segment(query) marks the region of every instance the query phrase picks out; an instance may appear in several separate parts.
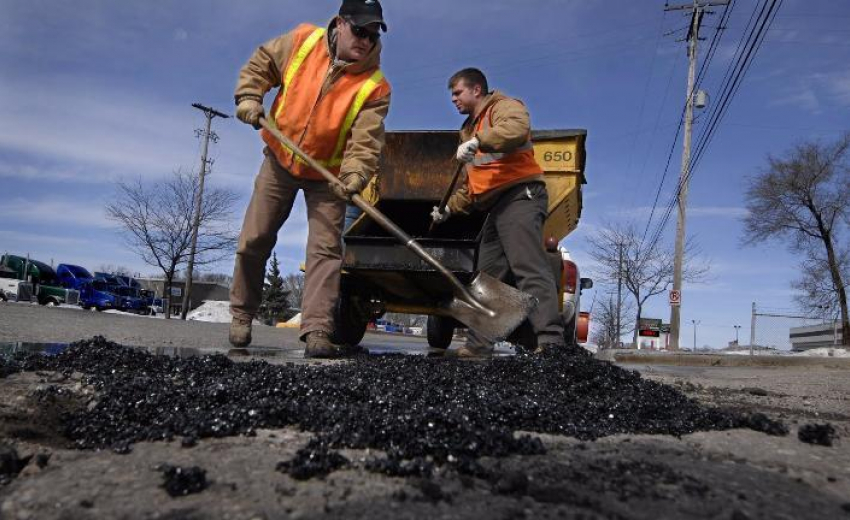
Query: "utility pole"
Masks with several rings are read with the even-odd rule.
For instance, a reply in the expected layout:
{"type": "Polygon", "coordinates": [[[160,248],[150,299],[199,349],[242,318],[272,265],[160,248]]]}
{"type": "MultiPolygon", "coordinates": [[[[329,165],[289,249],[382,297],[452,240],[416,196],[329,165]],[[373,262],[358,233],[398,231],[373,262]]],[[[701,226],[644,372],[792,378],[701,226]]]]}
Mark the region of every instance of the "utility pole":
{"type": "Polygon", "coordinates": [[[756,303],[752,302],[751,321],[750,348],[749,356],[753,356],[754,352],[754,347],[756,335],[756,320],[757,312],[756,303]]]}
{"type": "Polygon", "coordinates": [[[741,327],[741,325],[733,325],[733,326],[735,330],[735,345],[738,346],[739,344],[739,330],[741,327]]]}
{"type": "Polygon", "coordinates": [[[621,315],[622,293],[622,265],[623,259],[622,242],[618,246],[618,252],[619,256],[618,261],[618,281],[617,298],[618,296],[617,305],[616,328],[616,333],[617,335],[614,348],[619,348],[619,342],[621,334],[621,315]]]}
{"type": "Polygon", "coordinates": [[[697,326],[702,322],[699,320],[691,320],[693,325],[694,331],[694,341],[693,343],[694,347],[693,349],[695,353],[697,350],[697,326]]]}
{"type": "Polygon", "coordinates": [[[231,117],[211,108],[194,102],[193,107],[204,112],[206,119],[206,126],[204,130],[196,130],[196,136],[204,138],[199,179],[199,184],[195,204],[190,252],[186,274],[181,314],[181,320],[186,319],[191,301],[192,280],[202,208],[203,193],[205,176],[210,162],[207,158],[209,145],[209,141],[218,142],[218,135],[211,131],[211,123],[213,118],[218,117],[225,119],[231,117]]]}
{"type": "MultiPolygon", "coordinates": [[[[689,31],[687,36],[689,65],[684,132],[684,145],[680,178],[679,184],[680,188],[678,199],[678,221],[675,250],[673,290],[681,295],[683,262],[685,238],[686,207],[688,194],[693,118],[695,95],[695,82],[697,55],[697,47],[702,20],[707,7],[728,5],[729,0],[711,1],[703,1],[693,0],[692,4],[665,7],[665,11],[690,11],[692,17],[689,31]]],[[[671,317],[670,350],[676,350],[680,348],[679,338],[680,334],[681,304],[671,306],[671,317]]]]}

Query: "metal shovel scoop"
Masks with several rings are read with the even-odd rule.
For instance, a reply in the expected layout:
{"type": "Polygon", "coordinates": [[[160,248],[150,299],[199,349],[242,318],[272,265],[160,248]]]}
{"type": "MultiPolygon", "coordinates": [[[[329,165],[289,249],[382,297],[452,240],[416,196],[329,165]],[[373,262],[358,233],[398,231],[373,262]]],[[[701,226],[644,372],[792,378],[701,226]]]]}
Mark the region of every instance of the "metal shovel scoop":
{"type": "MultiPolygon", "coordinates": [[[[498,341],[504,339],[520,325],[537,305],[537,299],[480,271],[469,284],[465,285],[450,271],[426,251],[411,237],[358,194],[354,194],[351,198],[352,202],[382,227],[426,262],[432,266],[451,283],[454,289],[452,298],[439,305],[446,313],[491,341],[498,341]]],[[[331,183],[342,185],[341,181],[298,147],[265,119],[261,118],[260,123],[267,131],[331,183]]]]}

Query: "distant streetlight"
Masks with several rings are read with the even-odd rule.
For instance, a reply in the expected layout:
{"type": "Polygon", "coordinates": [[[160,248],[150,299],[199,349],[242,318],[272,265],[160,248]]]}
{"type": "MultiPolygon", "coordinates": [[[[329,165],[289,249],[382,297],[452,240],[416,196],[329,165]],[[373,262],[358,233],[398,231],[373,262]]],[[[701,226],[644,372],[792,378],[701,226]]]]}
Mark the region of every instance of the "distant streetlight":
{"type": "Polygon", "coordinates": [[[694,328],[694,350],[696,353],[697,349],[697,327],[701,322],[701,320],[691,320],[694,328]]]}
{"type": "Polygon", "coordinates": [[[733,325],[733,326],[735,330],[735,342],[736,346],[739,345],[739,329],[742,327],[739,325],[733,325]]]}

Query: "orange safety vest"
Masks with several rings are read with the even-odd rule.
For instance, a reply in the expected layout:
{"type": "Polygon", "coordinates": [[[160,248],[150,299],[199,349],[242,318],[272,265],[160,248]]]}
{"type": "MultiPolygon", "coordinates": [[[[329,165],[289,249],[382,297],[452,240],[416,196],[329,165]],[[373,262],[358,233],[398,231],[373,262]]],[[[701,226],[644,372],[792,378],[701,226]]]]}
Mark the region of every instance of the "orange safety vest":
{"type": "MultiPolygon", "coordinates": [[[[527,177],[531,177],[543,174],[543,170],[535,160],[533,147],[530,133],[526,143],[515,150],[507,153],[486,153],[479,150],[476,154],[474,160],[467,169],[469,190],[473,196],[478,196],[501,186],[527,177]]],[[[481,116],[476,127],[476,134],[492,126],[492,110],[496,103],[492,103],[481,116]]]]}
{"type": "MultiPolygon", "coordinates": [[[[359,74],[345,74],[331,86],[323,97],[321,91],[331,64],[331,58],[321,42],[327,30],[304,24],[295,29],[293,52],[288,61],[280,90],[272,106],[272,121],[282,133],[293,141],[305,152],[334,174],[339,175],[344,152],[353,124],[364,105],[370,98],[387,96],[391,89],[379,68],[359,74]]],[[[323,180],[322,176],[263,128],[262,137],[281,165],[287,169],[296,177],[312,180],[323,180]]]]}

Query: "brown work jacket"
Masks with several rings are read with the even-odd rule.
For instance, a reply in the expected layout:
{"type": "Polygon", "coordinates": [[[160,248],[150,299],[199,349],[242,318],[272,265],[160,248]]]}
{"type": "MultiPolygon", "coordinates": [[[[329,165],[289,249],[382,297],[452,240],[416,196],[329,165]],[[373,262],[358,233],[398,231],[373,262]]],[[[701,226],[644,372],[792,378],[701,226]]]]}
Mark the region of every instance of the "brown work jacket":
{"type": "MultiPolygon", "coordinates": [[[[460,131],[461,142],[477,137],[480,143],[479,150],[485,153],[512,153],[528,143],[530,132],[530,117],[524,104],[495,90],[484,98],[474,114],[467,118],[460,131]],[[479,118],[486,113],[490,109],[491,124],[477,132],[479,118]]],[[[467,214],[475,210],[483,211],[488,209],[504,191],[516,185],[534,182],[543,182],[543,174],[520,177],[515,181],[502,184],[499,187],[477,196],[472,196],[466,175],[463,184],[452,196],[447,204],[452,213],[460,213],[467,214]]]]}

